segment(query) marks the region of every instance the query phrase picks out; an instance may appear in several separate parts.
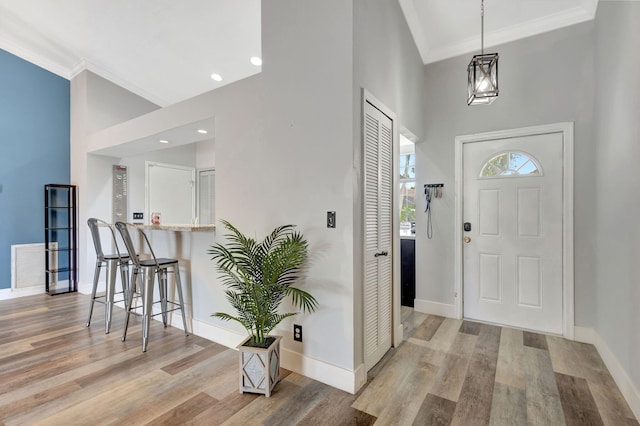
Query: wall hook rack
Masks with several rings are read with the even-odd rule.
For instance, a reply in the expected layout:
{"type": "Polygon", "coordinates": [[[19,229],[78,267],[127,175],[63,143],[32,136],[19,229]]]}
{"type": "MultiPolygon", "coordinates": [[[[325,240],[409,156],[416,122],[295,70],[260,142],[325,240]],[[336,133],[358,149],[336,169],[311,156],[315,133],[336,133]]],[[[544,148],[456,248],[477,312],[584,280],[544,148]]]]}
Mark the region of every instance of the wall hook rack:
{"type": "Polygon", "coordinates": [[[435,184],[425,184],[424,188],[426,199],[426,206],[425,211],[427,214],[427,235],[430,240],[433,235],[433,231],[431,217],[431,202],[432,198],[442,198],[444,183],[437,183],[435,184]]]}

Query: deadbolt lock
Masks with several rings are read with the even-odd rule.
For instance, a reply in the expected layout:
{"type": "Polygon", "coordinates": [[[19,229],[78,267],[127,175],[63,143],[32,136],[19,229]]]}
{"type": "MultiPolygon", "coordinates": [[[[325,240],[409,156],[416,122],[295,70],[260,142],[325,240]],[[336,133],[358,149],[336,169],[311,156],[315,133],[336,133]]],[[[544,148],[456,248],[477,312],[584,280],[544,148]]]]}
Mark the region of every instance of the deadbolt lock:
{"type": "Polygon", "coordinates": [[[467,236],[465,238],[464,236],[464,241],[465,243],[469,243],[471,242],[471,238],[467,236]]]}

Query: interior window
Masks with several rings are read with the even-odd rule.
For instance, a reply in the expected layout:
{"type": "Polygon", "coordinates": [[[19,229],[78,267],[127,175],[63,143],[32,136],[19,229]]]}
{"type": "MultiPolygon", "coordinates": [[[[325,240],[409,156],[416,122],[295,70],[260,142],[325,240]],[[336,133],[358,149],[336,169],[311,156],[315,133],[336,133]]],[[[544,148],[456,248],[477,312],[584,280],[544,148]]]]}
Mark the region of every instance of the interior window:
{"type": "Polygon", "coordinates": [[[542,175],[542,170],[537,161],[526,153],[513,151],[515,152],[505,152],[498,154],[485,163],[480,173],[480,177],[485,178],[517,176],[538,176],[542,175]]]}
{"type": "Polygon", "coordinates": [[[400,225],[400,235],[403,236],[415,235],[416,207],[415,157],[415,144],[401,134],[400,138],[399,179],[400,225]]]}

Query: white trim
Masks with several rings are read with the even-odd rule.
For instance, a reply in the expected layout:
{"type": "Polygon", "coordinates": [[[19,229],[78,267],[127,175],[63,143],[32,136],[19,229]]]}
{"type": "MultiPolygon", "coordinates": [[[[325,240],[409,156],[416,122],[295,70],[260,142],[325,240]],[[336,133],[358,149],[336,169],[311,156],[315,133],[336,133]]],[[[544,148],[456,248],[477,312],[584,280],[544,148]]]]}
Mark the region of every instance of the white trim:
{"type": "Polygon", "coordinates": [[[575,327],[575,340],[585,343],[593,344],[595,347],[625,399],[636,418],[640,418],[640,391],[634,384],[606,342],[597,331],[591,328],[581,327],[575,327]]]}
{"type": "Polygon", "coordinates": [[[26,296],[30,296],[40,294],[44,294],[45,292],[44,283],[41,287],[32,287],[21,289],[12,289],[10,288],[0,289],[0,300],[6,300],[18,298],[26,296]]]}
{"type": "MultiPolygon", "coordinates": [[[[91,294],[92,290],[93,282],[79,282],[78,285],[78,292],[82,294],[89,295],[91,294]]],[[[105,285],[106,285],[104,280],[100,281],[99,281],[97,290],[98,292],[102,291],[105,291],[105,285]]]]}
{"type": "Polygon", "coordinates": [[[364,364],[361,364],[356,371],[352,371],[320,361],[297,352],[281,347],[281,366],[286,369],[290,370],[302,375],[350,393],[355,394],[359,388],[357,383],[363,379],[356,380],[357,375],[366,377],[366,371],[363,375],[364,368],[364,364]]]}
{"type": "Polygon", "coordinates": [[[414,299],[414,310],[417,312],[441,316],[458,319],[459,318],[456,314],[456,304],[448,304],[426,300],[414,299]]]}
{"type": "Polygon", "coordinates": [[[180,165],[150,161],[146,160],[145,163],[145,210],[144,214],[148,221],[151,220],[150,202],[149,195],[149,183],[150,167],[159,167],[169,169],[174,169],[186,171],[191,171],[191,196],[192,200],[191,207],[191,222],[196,216],[197,211],[196,208],[197,199],[196,184],[197,176],[195,167],[184,166],[180,165]]]}
{"type": "MultiPolygon", "coordinates": [[[[363,386],[366,381],[366,372],[362,363],[355,371],[350,371],[304,355],[281,346],[281,367],[353,394],[363,386]]],[[[192,322],[193,334],[210,340],[234,350],[247,337],[243,334],[194,319],[192,322]]],[[[180,315],[175,315],[170,326],[182,329],[182,325],[180,315]]]]}
{"type": "MultiPolygon", "coordinates": [[[[236,346],[240,344],[248,336],[243,333],[238,333],[231,330],[213,325],[196,319],[192,319],[192,332],[193,334],[207,339],[232,349],[236,349],[236,346]]],[[[179,315],[175,316],[180,321],[175,321],[175,325],[172,320],[172,325],[182,329],[181,319],[179,315]]]]}
{"type": "Polygon", "coordinates": [[[595,345],[596,342],[599,337],[593,328],[574,326],[574,340],[582,343],[586,343],[595,345]]]}
{"type": "Polygon", "coordinates": [[[573,212],[574,190],[574,134],[572,121],[545,125],[458,136],[455,137],[455,214],[454,245],[454,284],[456,301],[454,318],[462,318],[463,314],[462,279],[463,259],[462,254],[463,164],[463,144],[491,140],[556,133],[562,133],[563,137],[563,336],[569,339],[574,339],[574,233],[573,212]]]}
{"type": "MultiPolygon", "coordinates": [[[[598,0],[591,0],[588,4],[561,11],[557,13],[522,22],[490,32],[484,32],[484,45],[485,51],[496,46],[544,33],[594,19],[598,0]]],[[[425,40],[420,22],[416,19],[406,19],[412,32],[424,64],[432,63],[461,55],[471,54],[478,51],[480,44],[480,35],[468,38],[437,47],[430,48],[425,40]]],[[[399,2],[403,6],[403,0],[399,2]]]]}

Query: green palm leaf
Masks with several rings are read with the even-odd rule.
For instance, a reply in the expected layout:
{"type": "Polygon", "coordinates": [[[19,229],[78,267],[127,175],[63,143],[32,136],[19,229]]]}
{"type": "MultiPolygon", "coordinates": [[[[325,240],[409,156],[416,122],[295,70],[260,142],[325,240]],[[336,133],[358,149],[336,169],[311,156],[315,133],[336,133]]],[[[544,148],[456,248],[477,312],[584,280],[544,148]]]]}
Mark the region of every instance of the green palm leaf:
{"type": "Polygon", "coordinates": [[[293,286],[301,280],[303,268],[307,260],[308,244],[301,233],[297,232],[294,225],[285,225],[277,227],[259,243],[254,239],[247,237],[229,222],[223,220],[222,223],[229,233],[225,235],[227,245],[213,244],[208,252],[216,263],[217,269],[222,277],[222,284],[227,287],[225,294],[228,302],[237,311],[237,316],[219,312],[211,315],[226,321],[236,321],[243,325],[254,341],[262,343],[269,332],[285,319],[296,314],[295,312],[279,313],[278,309],[285,298],[290,296],[293,305],[304,312],[313,312],[318,306],[317,300],[309,293],[293,286]]]}

